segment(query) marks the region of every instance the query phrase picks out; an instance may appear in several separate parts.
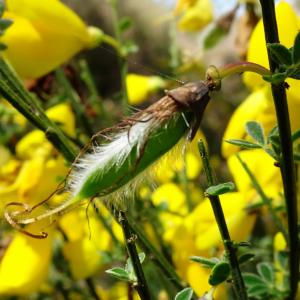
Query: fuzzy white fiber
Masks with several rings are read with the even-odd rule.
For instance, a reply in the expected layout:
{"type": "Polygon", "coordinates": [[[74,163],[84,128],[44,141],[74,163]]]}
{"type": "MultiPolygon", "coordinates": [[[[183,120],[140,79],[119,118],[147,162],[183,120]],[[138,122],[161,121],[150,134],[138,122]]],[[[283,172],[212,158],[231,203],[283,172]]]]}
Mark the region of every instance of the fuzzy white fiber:
{"type": "Polygon", "coordinates": [[[72,197],[76,197],[80,192],[87,179],[98,169],[105,171],[113,166],[121,166],[132,150],[136,145],[138,153],[139,153],[151,130],[157,126],[155,118],[149,118],[149,114],[148,116],[131,126],[113,135],[109,136],[109,142],[102,145],[94,145],[91,152],[85,154],[74,164],[74,168],[70,175],[70,179],[68,185],[68,187],[71,193],[72,197]]]}

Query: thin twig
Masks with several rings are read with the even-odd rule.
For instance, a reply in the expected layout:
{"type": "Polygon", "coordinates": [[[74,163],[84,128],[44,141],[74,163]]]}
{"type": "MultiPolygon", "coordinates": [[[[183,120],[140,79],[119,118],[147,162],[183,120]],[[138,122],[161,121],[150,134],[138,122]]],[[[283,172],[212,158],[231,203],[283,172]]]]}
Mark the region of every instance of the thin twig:
{"type": "MultiPolygon", "coordinates": [[[[224,246],[231,268],[233,283],[234,290],[238,299],[243,300],[247,300],[248,298],[243,278],[242,277],[236,253],[236,249],[230,236],[219,197],[217,196],[208,195],[215,217],[223,242],[224,246]]],[[[216,181],[213,175],[209,161],[208,155],[205,148],[204,144],[201,139],[198,144],[199,150],[202,160],[203,166],[207,179],[208,186],[212,186],[216,184],[216,181]]]]}
{"type": "MultiPolygon", "coordinates": [[[[283,184],[285,198],[287,211],[287,217],[289,237],[289,259],[290,293],[287,299],[294,300],[297,293],[299,274],[299,259],[300,253],[299,249],[298,224],[297,194],[295,170],[294,164],[291,134],[291,130],[288,107],[287,98],[284,83],[271,84],[272,93],[275,106],[281,145],[282,157],[280,161],[280,167],[283,184]]],[[[279,43],[279,39],[277,23],[275,12],[274,0],[260,0],[261,5],[266,43],[279,43]]],[[[271,73],[275,71],[278,67],[277,63],[272,58],[268,50],[268,55],[271,73]]]]}
{"type": "Polygon", "coordinates": [[[135,243],[137,238],[136,236],[131,230],[129,225],[125,214],[123,211],[119,211],[119,222],[122,227],[125,242],[129,257],[130,257],[136,277],[137,277],[137,282],[135,286],[134,286],[142,300],[151,300],[151,298],[149,290],[144,274],[139,257],[136,247],[135,243]]]}

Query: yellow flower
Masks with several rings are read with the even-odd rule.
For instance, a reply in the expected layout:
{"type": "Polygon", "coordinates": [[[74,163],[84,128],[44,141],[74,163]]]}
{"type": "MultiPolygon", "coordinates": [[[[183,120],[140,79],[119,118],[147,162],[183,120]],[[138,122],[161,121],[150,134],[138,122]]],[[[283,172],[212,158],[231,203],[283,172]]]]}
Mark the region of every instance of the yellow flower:
{"type": "MultiPolygon", "coordinates": [[[[43,132],[39,130],[34,130],[21,139],[16,146],[17,158],[10,157],[6,163],[2,163],[0,170],[0,187],[1,205],[0,210],[3,211],[4,204],[14,201],[19,201],[31,204],[35,204],[47,198],[56,188],[58,184],[66,174],[68,170],[64,160],[61,156],[54,156],[55,152],[54,148],[47,140],[43,132]],[[45,180],[45,174],[47,174],[47,180],[45,180]]],[[[74,117],[68,104],[61,104],[51,108],[47,112],[48,116],[53,120],[59,121],[63,128],[71,135],[75,133],[74,117]]]]}
{"type": "Polygon", "coordinates": [[[147,98],[154,92],[165,87],[165,81],[161,78],[158,76],[147,76],[135,74],[128,74],[126,77],[126,82],[128,94],[128,98],[129,104],[136,105],[140,104],[145,101],[150,99],[147,98]]]}
{"type": "MultiPolygon", "coordinates": [[[[49,265],[50,264],[52,248],[51,247],[53,239],[51,231],[49,235],[46,239],[41,240],[29,237],[21,233],[16,233],[15,237],[6,250],[0,264],[0,294],[13,295],[22,295],[31,293],[39,289],[44,280],[47,278],[49,265]]],[[[38,231],[39,233],[41,224],[32,224],[27,229],[34,232],[38,231]]]]}
{"type": "MultiPolygon", "coordinates": [[[[254,90],[242,104],[240,105],[231,118],[224,135],[224,139],[241,139],[248,138],[244,128],[247,121],[254,120],[261,122],[267,134],[276,125],[276,115],[269,84],[263,80],[260,75],[248,72],[244,74],[244,80],[247,86],[254,90]]],[[[299,28],[299,18],[287,2],[281,1],[276,7],[276,14],[278,23],[280,40],[287,48],[293,46],[294,40],[299,28]]],[[[268,61],[262,20],[260,20],[253,32],[249,42],[249,47],[247,56],[247,60],[268,67],[268,61]]],[[[287,81],[290,87],[287,91],[287,95],[292,132],[300,128],[300,121],[299,117],[300,109],[300,84],[299,80],[289,79],[287,81]]],[[[238,150],[238,148],[227,143],[223,143],[222,148],[222,153],[226,158],[238,150]]]]}
{"type": "Polygon", "coordinates": [[[179,0],[175,9],[175,13],[181,15],[179,22],[179,29],[183,31],[188,31],[192,32],[201,30],[205,26],[210,23],[213,17],[213,9],[212,4],[210,0],[179,0]]]}
{"type": "Polygon", "coordinates": [[[14,23],[7,30],[1,41],[9,47],[3,53],[4,57],[7,58],[20,76],[25,79],[33,79],[44,75],[54,69],[80,51],[84,49],[96,46],[101,40],[102,32],[98,29],[91,27],[87,27],[81,19],[70,9],[58,0],[6,0],[7,10],[4,15],[4,18],[12,19],[14,23]]]}
{"type": "MultiPolygon", "coordinates": [[[[293,46],[294,40],[299,30],[299,19],[297,15],[293,9],[290,4],[285,1],[280,1],[276,7],[276,16],[278,25],[279,35],[280,42],[284,45],[289,48],[293,46]],[[288,22],[285,20],[289,20],[288,22]]],[[[262,20],[260,20],[256,26],[252,34],[249,42],[249,46],[247,56],[247,61],[254,62],[259,64],[265,67],[269,68],[263,25],[262,20]]],[[[248,86],[254,89],[266,83],[260,76],[254,73],[248,72],[244,74],[244,80],[247,85],[248,86]]],[[[296,89],[296,85],[299,95],[300,83],[296,80],[288,80],[291,86],[291,90],[296,89]]]]}

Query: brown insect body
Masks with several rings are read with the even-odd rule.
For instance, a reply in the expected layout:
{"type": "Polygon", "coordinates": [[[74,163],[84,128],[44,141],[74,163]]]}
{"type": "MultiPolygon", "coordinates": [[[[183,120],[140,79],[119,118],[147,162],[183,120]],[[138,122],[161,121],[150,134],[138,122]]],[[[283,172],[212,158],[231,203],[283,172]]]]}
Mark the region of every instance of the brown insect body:
{"type": "Polygon", "coordinates": [[[205,109],[210,99],[210,91],[208,83],[204,81],[198,81],[196,82],[191,82],[186,84],[182,86],[166,92],[166,94],[179,104],[183,106],[187,109],[194,113],[195,117],[190,125],[190,131],[187,138],[190,142],[194,137],[200,125],[203,115],[205,109]]]}

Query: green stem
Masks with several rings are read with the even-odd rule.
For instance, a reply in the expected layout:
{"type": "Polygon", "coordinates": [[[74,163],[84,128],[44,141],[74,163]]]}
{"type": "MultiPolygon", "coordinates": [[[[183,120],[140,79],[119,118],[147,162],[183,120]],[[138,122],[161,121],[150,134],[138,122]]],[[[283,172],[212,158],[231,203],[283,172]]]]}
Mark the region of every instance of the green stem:
{"type": "MultiPolygon", "coordinates": [[[[229,262],[231,266],[233,285],[236,295],[240,300],[247,300],[248,298],[243,278],[242,277],[236,253],[236,249],[233,242],[230,237],[222,207],[218,196],[208,195],[215,217],[223,242],[226,253],[228,257],[229,262]]],[[[201,139],[198,144],[199,150],[202,160],[203,166],[207,179],[208,186],[216,185],[216,181],[212,174],[212,170],[209,161],[208,155],[205,148],[204,144],[201,139]]]]}
{"type": "Polygon", "coordinates": [[[142,300],[150,300],[151,298],[149,290],[144,274],[139,257],[136,247],[135,242],[137,237],[136,236],[131,230],[129,225],[125,214],[123,211],[119,211],[119,215],[118,220],[122,228],[125,242],[129,257],[130,257],[136,277],[137,277],[137,282],[135,286],[134,286],[138,293],[141,299],[142,300]]]}
{"type": "Polygon", "coordinates": [[[263,202],[268,208],[274,223],[277,227],[282,233],[285,238],[286,241],[289,242],[288,238],[288,234],[280,219],[274,210],[273,206],[271,201],[267,196],[258,182],[256,178],[248,166],[241,158],[237,153],[237,158],[246,172],[249,177],[251,181],[253,186],[260,196],[263,202]]]}
{"type": "Polygon", "coordinates": [[[220,79],[230,76],[234,74],[246,72],[252,72],[256,73],[260,75],[270,75],[270,71],[264,67],[258,64],[250,62],[238,62],[236,63],[228,64],[223,67],[218,69],[219,73],[220,79]]]}
{"type": "MultiPolygon", "coordinates": [[[[145,234],[142,228],[128,215],[127,216],[128,223],[133,233],[134,232],[137,235],[138,239],[137,241],[144,252],[149,254],[152,260],[156,265],[171,282],[178,292],[186,287],[183,283],[171,264],[169,262],[151,243],[145,234]]],[[[198,299],[195,294],[192,299],[198,299]]]]}
{"type": "Polygon", "coordinates": [[[68,139],[59,127],[47,117],[43,110],[40,106],[30,94],[23,86],[20,80],[14,72],[2,58],[0,58],[0,94],[35,126],[39,129],[45,132],[47,138],[68,161],[73,161],[76,156],[76,150],[74,146],[68,142],[68,139]]]}
{"type": "MultiPolygon", "coordinates": [[[[277,118],[282,154],[282,158],[280,161],[280,167],[283,184],[287,213],[287,218],[288,226],[290,251],[289,256],[289,267],[290,293],[287,299],[295,299],[297,293],[299,274],[299,257],[300,253],[299,248],[299,242],[297,226],[298,219],[296,179],[295,173],[292,142],[291,135],[291,130],[286,92],[284,83],[280,83],[271,85],[272,92],[277,118]]],[[[279,39],[277,23],[275,12],[274,0],[260,0],[261,5],[266,43],[279,43],[279,39]]],[[[278,67],[277,63],[272,58],[268,50],[268,55],[271,72],[274,72],[278,67]]]]}
{"type": "Polygon", "coordinates": [[[85,114],[84,107],[77,93],[75,92],[65,74],[63,70],[59,68],[55,71],[56,77],[58,81],[63,88],[66,96],[69,101],[70,101],[76,115],[77,119],[81,126],[85,131],[88,136],[92,136],[93,135],[93,131],[90,124],[88,117],[85,114]]]}
{"type": "Polygon", "coordinates": [[[112,17],[115,33],[117,43],[118,47],[118,57],[120,69],[121,83],[121,87],[123,112],[126,114],[128,105],[128,95],[127,90],[126,79],[128,68],[126,57],[122,51],[122,38],[121,31],[119,25],[118,4],[118,0],[112,0],[114,1],[110,1],[112,9],[112,17]]]}
{"type": "Polygon", "coordinates": [[[93,281],[91,277],[90,277],[85,280],[85,281],[88,287],[90,294],[93,298],[93,299],[97,300],[101,300],[98,294],[97,294],[95,286],[93,281]]]}

